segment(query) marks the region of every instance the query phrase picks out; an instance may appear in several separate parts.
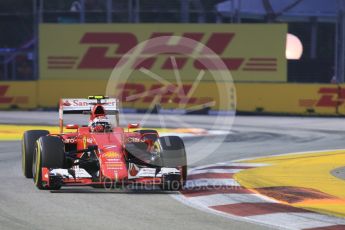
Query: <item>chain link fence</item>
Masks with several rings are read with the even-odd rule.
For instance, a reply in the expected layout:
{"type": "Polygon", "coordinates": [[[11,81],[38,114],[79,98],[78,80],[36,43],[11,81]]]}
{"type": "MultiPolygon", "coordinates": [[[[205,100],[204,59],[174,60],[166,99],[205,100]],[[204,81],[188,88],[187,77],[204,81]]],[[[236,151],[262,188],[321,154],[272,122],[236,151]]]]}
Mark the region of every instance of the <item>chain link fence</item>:
{"type": "MultiPolygon", "coordinates": [[[[259,17],[250,17],[244,13],[244,0],[171,0],[167,1],[159,0],[61,0],[57,1],[45,0],[0,0],[0,30],[4,36],[0,36],[0,80],[11,80],[26,79],[22,76],[17,76],[17,72],[29,71],[28,64],[32,70],[31,79],[38,79],[38,68],[37,57],[38,49],[36,41],[38,41],[38,23],[149,23],[264,23],[269,21],[264,13],[259,17]]],[[[290,82],[329,82],[336,72],[335,53],[335,47],[336,22],[320,22],[314,19],[307,21],[289,21],[289,32],[301,38],[304,46],[304,52],[301,60],[288,62],[288,78],[290,82]]]]}
{"type": "Polygon", "coordinates": [[[183,22],[202,23],[212,23],[217,22],[217,15],[214,6],[223,0],[171,0],[167,1],[157,0],[61,0],[57,1],[41,0],[2,0],[0,3],[0,29],[6,36],[0,36],[0,80],[33,80],[38,78],[38,67],[36,55],[38,52],[37,44],[34,42],[38,40],[38,24],[41,23],[179,23],[183,22]]]}

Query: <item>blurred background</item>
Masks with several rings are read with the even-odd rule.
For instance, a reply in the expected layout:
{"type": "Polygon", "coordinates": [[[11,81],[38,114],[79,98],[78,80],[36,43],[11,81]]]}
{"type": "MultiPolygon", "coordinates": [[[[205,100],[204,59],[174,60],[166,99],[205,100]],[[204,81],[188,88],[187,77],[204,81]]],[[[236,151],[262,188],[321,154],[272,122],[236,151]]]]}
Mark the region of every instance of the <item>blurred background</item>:
{"type": "MultiPolygon", "coordinates": [[[[0,5],[0,82],[0,102],[0,109],[51,107],[52,101],[49,105],[39,101],[41,96],[33,99],[26,97],[31,88],[35,88],[38,95],[40,80],[45,78],[40,63],[40,54],[44,48],[40,46],[39,27],[43,24],[72,25],[80,24],[84,25],[127,24],[143,24],[152,23],[161,25],[167,23],[177,25],[192,24],[207,25],[207,28],[218,25],[228,26],[252,24],[257,25],[287,24],[286,76],[281,80],[248,80],[234,79],[238,86],[238,103],[237,110],[241,112],[269,113],[316,114],[342,115],[342,109],[345,97],[341,85],[344,81],[345,1],[341,0],[226,0],[122,0],[61,0],[57,1],[41,0],[1,0],[0,5]],[[300,95],[292,102],[286,104],[282,102],[292,99],[288,94],[284,99],[273,95],[285,91],[295,95],[299,91],[307,92],[300,95]],[[35,85],[25,85],[18,87],[11,82],[35,81],[35,85]],[[252,87],[258,88],[254,84],[262,85],[266,82],[261,91],[247,88],[252,87]],[[256,101],[248,105],[248,101],[256,101]],[[244,81],[246,86],[240,86],[244,81]],[[272,101],[274,96],[278,101],[272,101]]],[[[50,46],[54,46],[53,39],[50,46]]]]}

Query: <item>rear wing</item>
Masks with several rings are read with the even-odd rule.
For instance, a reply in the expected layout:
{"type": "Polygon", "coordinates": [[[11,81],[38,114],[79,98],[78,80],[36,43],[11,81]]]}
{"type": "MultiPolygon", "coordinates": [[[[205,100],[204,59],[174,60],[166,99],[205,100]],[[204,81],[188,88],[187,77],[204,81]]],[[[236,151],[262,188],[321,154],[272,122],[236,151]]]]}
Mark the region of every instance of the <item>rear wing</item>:
{"type": "Polygon", "coordinates": [[[110,98],[103,96],[91,96],[87,99],[81,98],[70,98],[60,99],[59,108],[59,119],[60,133],[63,133],[63,114],[90,114],[93,107],[98,104],[102,105],[108,115],[115,115],[116,119],[116,124],[118,127],[119,123],[119,100],[115,98],[110,98]]]}

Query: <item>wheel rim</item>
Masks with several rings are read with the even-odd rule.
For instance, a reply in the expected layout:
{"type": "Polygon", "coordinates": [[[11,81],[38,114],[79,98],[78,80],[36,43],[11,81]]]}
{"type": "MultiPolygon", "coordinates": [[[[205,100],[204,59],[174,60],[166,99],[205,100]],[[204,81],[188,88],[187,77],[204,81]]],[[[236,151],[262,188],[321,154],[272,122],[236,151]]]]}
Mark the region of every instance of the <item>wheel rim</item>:
{"type": "Polygon", "coordinates": [[[35,150],[35,154],[33,156],[33,163],[32,165],[33,169],[32,167],[34,181],[36,185],[38,185],[39,175],[39,170],[40,172],[39,168],[40,154],[39,144],[39,140],[37,140],[35,150]]]}

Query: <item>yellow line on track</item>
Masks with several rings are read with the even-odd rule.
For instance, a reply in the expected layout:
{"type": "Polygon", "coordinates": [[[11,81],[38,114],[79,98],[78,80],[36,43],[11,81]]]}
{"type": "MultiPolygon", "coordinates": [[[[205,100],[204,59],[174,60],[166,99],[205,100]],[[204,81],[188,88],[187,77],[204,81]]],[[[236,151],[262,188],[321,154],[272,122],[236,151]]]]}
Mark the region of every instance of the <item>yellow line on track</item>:
{"type": "Polygon", "coordinates": [[[58,133],[59,131],[58,127],[52,126],[41,126],[21,125],[0,125],[0,141],[15,140],[19,140],[21,139],[24,132],[28,130],[35,130],[39,129],[51,131],[49,132],[53,133],[58,133]]]}

